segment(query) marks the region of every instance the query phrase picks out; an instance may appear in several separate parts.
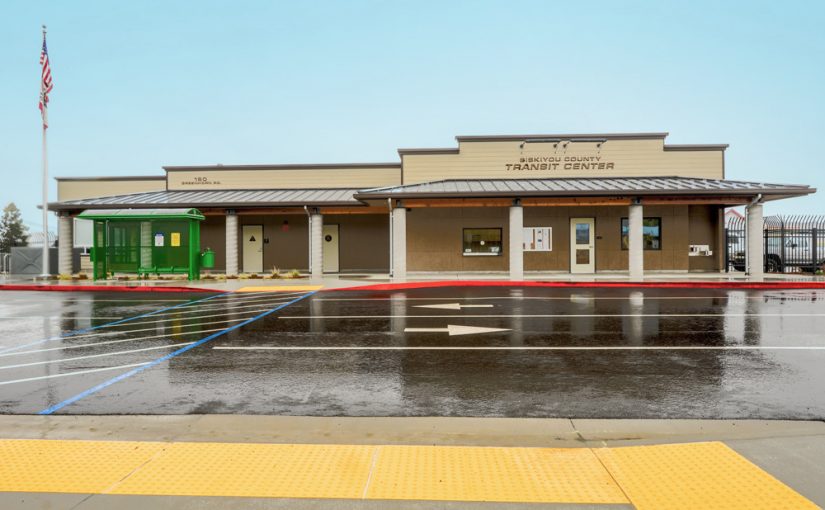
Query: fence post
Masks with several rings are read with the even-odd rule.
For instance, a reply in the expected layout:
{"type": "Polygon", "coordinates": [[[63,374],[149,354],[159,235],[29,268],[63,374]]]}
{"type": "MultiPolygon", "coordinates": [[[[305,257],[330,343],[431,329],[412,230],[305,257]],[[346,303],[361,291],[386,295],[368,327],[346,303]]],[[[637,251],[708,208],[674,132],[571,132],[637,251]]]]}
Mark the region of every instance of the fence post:
{"type": "Polygon", "coordinates": [[[730,229],[726,227],[724,230],[725,250],[725,273],[729,272],[730,266],[730,250],[729,231],[730,229]]]}
{"type": "Polygon", "coordinates": [[[818,231],[817,227],[813,227],[811,231],[811,239],[812,247],[811,251],[812,255],[812,261],[813,273],[816,274],[818,268],[817,266],[819,257],[817,252],[818,250],[818,231]]]}
{"type": "Polygon", "coordinates": [[[784,272],[785,263],[787,259],[786,254],[786,234],[785,223],[784,218],[780,218],[780,245],[781,243],[780,252],[780,262],[778,270],[781,272],[784,272]]]}

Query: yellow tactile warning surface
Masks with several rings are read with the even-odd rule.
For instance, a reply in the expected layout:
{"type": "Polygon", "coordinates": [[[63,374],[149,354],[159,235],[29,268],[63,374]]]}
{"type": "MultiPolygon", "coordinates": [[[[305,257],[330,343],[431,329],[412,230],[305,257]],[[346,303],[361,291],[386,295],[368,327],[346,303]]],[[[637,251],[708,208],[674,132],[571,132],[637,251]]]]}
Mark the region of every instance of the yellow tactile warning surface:
{"type": "Polygon", "coordinates": [[[639,510],[714,508],[735,509],[808,509],[816,506],[720,442],[611,448],[537,448],[283,444],[183,443],[37,440],[0,440],[0,492],[49,492],[153,495],[422,500],[618,504],[631,502],[639,510]]]}
{"type": "Polygon", "coordinates": [[[695,509],[699,508],[797,510],[814,509],[818,507],[719,441],[702,443],[676,444],[596,449],[595,452],[635,506],[640,510],[653,509],[695,509]]]}
{"type": "Polygon", "coordinates": [[[243,293],[252,292],[304,292],[315,291],[323,288],[323,285],[283,285],[279,286],[251,286],[239,288],[235,292],[243,293]]]}
{"type": "Polygon", "coordinates": [[[141,469],[111,490],[112,494],[181,495],[300,498],[334,498],[353,499],[361,497],[368,478],[374,446],[329,445],[232,444],[224,443],[177,443],[170,446],[166,453],[152,462],[151,469],[141,469]]]}
{"type": "Polygon", "coordinates": [[[149,442],[123,442],[32,440],[2,440],[0,444],[0,491],[101,493],[160,453],[169,444],[149,442]]]}
{"type": "Polygon", "coordinates": [[[366,496],[371,499],[444,500],[465,500],[509,502],[620,503],[627,503],[626,499],[590,449],[585,448],[571,449],[482,447],[382,446],[379,451],[366,496]]]}

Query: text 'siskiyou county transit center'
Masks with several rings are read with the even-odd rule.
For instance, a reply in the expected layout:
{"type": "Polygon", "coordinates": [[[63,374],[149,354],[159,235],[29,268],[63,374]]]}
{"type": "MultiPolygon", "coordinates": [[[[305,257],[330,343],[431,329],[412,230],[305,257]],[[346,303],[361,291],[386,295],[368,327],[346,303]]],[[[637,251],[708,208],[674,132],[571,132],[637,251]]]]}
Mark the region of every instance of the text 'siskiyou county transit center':
{"type": "MultiPolygon", "coordinates": [[[[718,272],[725,269],[724,208],[746,205],[749,224],[747,258],[751,274],[762,273],[762,203],[811,193],[816,191],[807,185],[773,184],[725,179],[725,145],[675,145],[664,143],[668,133],[625,133],[613,134],[458,136],[457,147],[399,149],[400,161],[384,163],[232,165],[164,167],[165,175],[134,177],[58,177],[58,201],[48,206],[59,214],[60,273],[72,273],[71,243],[74,217],[134,213],[141,226],[121,232],[110,229],[99,240],[108,247],[107,256],[132,259],[137,266],[152,265],[150,247],[175,242],[145,220],[148,214],[200,216],[200,248],[215,251],[214,270],[230,274],[267,272],[273,269],[310,271],[316,277],[324,273],[390,273],[397,278],[414,277],[415,273],[499,273],[518,280],[529,274],[626,272],[633,279],[653,272],[718,272]]],[[[184,228],[177,240],[179,245],[190,241],[184,228]]]]}

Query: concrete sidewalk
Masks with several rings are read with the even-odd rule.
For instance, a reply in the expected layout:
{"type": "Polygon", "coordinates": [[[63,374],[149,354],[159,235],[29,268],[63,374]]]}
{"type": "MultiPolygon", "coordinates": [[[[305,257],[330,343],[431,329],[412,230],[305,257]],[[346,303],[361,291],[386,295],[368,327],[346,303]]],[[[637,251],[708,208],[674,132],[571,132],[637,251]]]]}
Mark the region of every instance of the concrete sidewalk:
{"type": "MultiPolygon", "coordinates": [[[[825,489],[821,482],[825,477],[825,423],[785,421],[641,420],[593,420],[494,418],[346,418],[214,415],[161,416],[16,416],[0,416],[0,436],[4,439],[32,439],[159,442],[178,444],[196,444],[381,445],[385,448],[401,445],[566,449],[572,451],[589,448],[597,452],[607,452],[611,449],[642,445],[691,446],[698,442],[719,441],[815,504],[825,506],[825,489]]],[[[158,508],[220,508],[228,506],[251,508],[493,508],[489,504],[461,501],[426,502],[411,500],[390,502],[370,500],[247,498],[229,497],[19,493],[0,493],[0,507],[38,508],[46,504],[56,508],[101,508],[111,505],[139,508],[148,505],[158,508]]],[[[633,508],[627,504],[597,505],[551,504],[547,508],[633,508]]],[[[640,508],[651,508],[637,494],[629,498],[640,508]]],[[[522,508],[521,503],[496,503],[495,508],[522,508]]],[[[653,488],[668,491],[667,487],[653,488]]]]}
{"type": "MultiPolygon", "coordinates": [[[[91,288],[132,287],[152,288],[157,287],[186,287],[196,291],[200,289],[214,291],[231,292],[248,287],[275,286],[283,287],[320,286],[325,289],[347,288],[386,283],[402,283],[474,280],[496,282],[510,281],[508,273],[486,272],[440,273],[409,273],[407,279],[395,279],[384,273],[344,274],[328,274],[321,278],[274,279],[256,278],[242,278],[189,281],[184,279],[156,280],[54,280],[44,281],[28,276],[0,276],[0,285],[74,286],[91,288]]],[[[780,283],[825,282],[825,276],[802,274],[767,274],[762,278],[754,279],[740,272],[678,273],[663,272],[646,275],[645,283],[702,282],[764,283],[775,284],[780,283]]],[[[603,273],[584,275],[564,273],[526,272],[524,281],[605,283],[633,282],[626,273],[603,273]]]]}

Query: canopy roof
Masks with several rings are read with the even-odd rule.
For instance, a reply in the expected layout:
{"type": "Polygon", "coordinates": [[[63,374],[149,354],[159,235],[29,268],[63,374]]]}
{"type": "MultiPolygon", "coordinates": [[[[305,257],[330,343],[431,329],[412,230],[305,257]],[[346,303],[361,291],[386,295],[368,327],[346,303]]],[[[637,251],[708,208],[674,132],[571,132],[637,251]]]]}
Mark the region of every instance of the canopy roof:
{"type": "Polygon", "coordinates": [[[284,207],[365,205],[352,197],[358,189],[346,188],[348,189],[274,189],[252,190],[167,190],[66,201],[49,204],[49,210],[60,210],[95,209],[122,206],[137,208],[172,207],[199,207],[203,208],[214,207],[232,208],[249,207],[284,207]]]}
{"type": "Polygon", "coordinates": [[[806,185],[792,185],[726,180],[674,177],[647,177],[601,178],[587,178],[503,179],[480,179],[446,180],[364,190],[354,196],[361,200],[396,198],[430,198],[503,197],[554,197],[679,195],[708,196],[751,196],[762,195],[765,200],[810,194],[817,190],[806,185]]]}
{"type": "Polygon", "coordinates": [[[78,215],[79,218],[91,220],[118,220],[122,221],[137,220],[157,220],[184,219],[205,220],[204,216],[196,209],[192,208],[188,209],[178,208],[167,208],[165,209],[105,209],[87,210],[78,215]]]}

